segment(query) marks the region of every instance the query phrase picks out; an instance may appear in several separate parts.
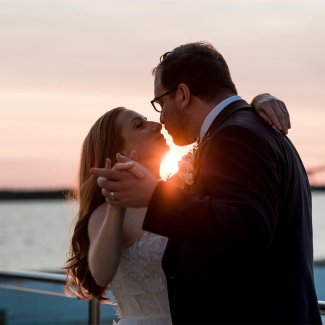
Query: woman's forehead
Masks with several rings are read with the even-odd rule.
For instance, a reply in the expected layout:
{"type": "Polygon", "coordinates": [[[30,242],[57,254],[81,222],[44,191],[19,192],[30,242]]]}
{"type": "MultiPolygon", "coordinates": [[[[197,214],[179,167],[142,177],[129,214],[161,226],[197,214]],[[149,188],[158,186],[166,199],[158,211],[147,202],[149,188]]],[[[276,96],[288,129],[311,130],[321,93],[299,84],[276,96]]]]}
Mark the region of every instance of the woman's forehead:
{"type": "Polygon", "coordinates": [[[136,118],[146,119],[147,118],[137,112],[132,110],[127,110],[129,109],[122,111],[119,116],[119,118],[118,118],[120,122],[124,123],[128,121],[130,121],[136,118]]]}

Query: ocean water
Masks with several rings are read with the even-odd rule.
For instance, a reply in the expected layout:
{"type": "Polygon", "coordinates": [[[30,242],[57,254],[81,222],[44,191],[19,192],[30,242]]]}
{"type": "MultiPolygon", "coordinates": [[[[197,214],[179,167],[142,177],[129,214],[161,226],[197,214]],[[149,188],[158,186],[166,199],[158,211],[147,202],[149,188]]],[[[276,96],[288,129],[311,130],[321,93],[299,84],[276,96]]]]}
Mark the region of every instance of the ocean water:
{"type": "Polygon", "coordinates": [[[66,261],[69,239],[72,232],[71,226],[76,210],[77,206],[75,202],[63,200],[19,200],[15,201],[0,201],[0,268],[45,271],[56,271],[62,267],[66,261]]]}
{"type": "MultiPolygon", "coordinates": [[[[0,201],[0,268],[7,269],[46,271],[57,271],[64,265],[67,257],[68,244],[72,231],[71,225],[77,208],[76,202],[61,200],[28,200],[24,201],[0,201]]],[[[313,192],[313,218],[314,240],[314,259],[316,262],[325,261],[325,192],[313,192]]],[[[319,287],[322,296],[321,300],[325,300],[325,265],[315,267],[315,281],[319,287]]]]}
{"type": "MultiPolygon", "coordinates": [[[[60,200],[31,200],[21,201],[0,201],[0,268],[13,269],[44,270],[59,270],[65,263],[69,239],[72,232],[71,226],[77,207],[76,203],[72,201],[60,200]]],[[[325,192],[313,192],[313,218],[314,240],[314,261],[325,261],[325,192]]]]}
{"type": "Polygon", "coordinates": [[[325,191],[319,191],[317,192],[312,192],[312,200],[313,230],[314,252],[314,261],[321,261],[325,262],[325,191]]]}

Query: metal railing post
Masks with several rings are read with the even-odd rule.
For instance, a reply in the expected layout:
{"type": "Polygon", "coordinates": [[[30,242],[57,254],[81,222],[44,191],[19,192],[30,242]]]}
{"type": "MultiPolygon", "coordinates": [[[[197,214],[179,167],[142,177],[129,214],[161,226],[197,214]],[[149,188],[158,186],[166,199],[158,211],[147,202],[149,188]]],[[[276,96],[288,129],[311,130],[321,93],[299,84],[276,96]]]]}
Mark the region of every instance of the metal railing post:
{"type": "Polygon", "coordinates": [[[98,300],[97,299],[93,299],[89,301],[89,305],[88,320],[88,325],[100,325],[100,304],[98,300]]]}

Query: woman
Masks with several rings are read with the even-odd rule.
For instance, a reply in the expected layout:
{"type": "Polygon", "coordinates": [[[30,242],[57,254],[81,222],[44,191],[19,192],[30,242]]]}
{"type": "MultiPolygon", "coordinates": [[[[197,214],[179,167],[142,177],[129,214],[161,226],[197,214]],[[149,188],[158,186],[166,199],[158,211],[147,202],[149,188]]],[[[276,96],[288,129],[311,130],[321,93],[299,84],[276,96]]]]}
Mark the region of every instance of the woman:
{"type": "MultiPolygon", "coordinates": [[[[161,266],[161,260],[167,241],[165,237],[142,231],[142,223],[146,212],[146,208],[132,208],[122,209],[107,205],[96,182],[96,178],[90,174],[90,168],[105,166],[106,157],[111,157],[112,161],[108,160],[108,165],[112,164],[119,168],[115,158],[118,151],[128,157],[136,150],[137,155],[136,159],[152,172],[158,176],[161,161],[169,149],[161,132],[162,127],[159,123],[148,121],[142,116],[136,112],[120,107],[108,112],[98,119],[89,132],[83,143],[81,156],[77,197],[79,201],[79,210],[76,216],[77,220],[71,243],[70,256],[65,267],[67,274],[66,290],[83,299],[98,298],[101,302],[106,302],[105,290],[110,288],[117,300],[117,309],[121,318],[119,324],[135,324],[139,325],[152,324],[171,324],[165,278],[161,266]]],[[[274,111],[270,109],[266,120],[274,116],[274,111]]],[[[257,111],[265,113],[265,106],[260,110],[257,102],[257,111]]]]}
{"type": "Polygon", "coordinates": [[[89,171],[92,166],[104,166],[106,157],[112,157],[112,164],[116,164],[115,155],[120,152],[128,157],[132,150],[137,150],[137,159],[158,176],[161,161],[169,149],[165,139],[161,133],[162,126],[158,123],[148,121],[142,116],[133,111],[120,107],[112,110],[103,115],[93,126],[83,143],[81,156],[79,176],[79,184],[77,196],[80,205],[77,217],[77,221],[71,243],[70,257],[65,268],[67,272],[67,290],[84,299],[97,298],[103,302],[107,299],[104,294],[108,284],[117,299],[118,305],[118,310],[123,318],[119,323],[146,324],[171,324],[166,287],[164,276],[160,263],[167,239],[154,234],[145,233],[141,228],[142,223],[145,213],[145,209],[126,209],[126,211],[111,207],[107,210],[107,205],[96,182],[96,178],[90,175],[89,171]]]}

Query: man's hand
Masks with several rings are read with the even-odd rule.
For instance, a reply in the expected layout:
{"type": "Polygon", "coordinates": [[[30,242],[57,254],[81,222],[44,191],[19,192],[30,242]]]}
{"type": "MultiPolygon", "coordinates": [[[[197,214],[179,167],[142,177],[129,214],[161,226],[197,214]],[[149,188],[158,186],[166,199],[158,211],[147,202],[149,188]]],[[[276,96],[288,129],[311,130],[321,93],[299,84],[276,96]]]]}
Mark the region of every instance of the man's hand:
{"type": "Polygon", "coordinates": [[[101,168],[93,168],[89,171],[94,175],[98,177],[97,184],[102,188],[102,192],[105,197],[107,202],[115,206],[128,207],[144,207],[148,205],[154,190],[160,179],[153,175],[143,166],[138,163],[118,154],[117,159],[118,163],[111,169],[101,168]]]}
{"type": "Polygon", "coordinates": [[[290,118],[286,106],[282,101],[271,95],[267,93],[263,94],[260,94],[253,99],[251,104],[255,109],[260,116],[262,118],[268,123],[276,128],[282,132],[283,134],[287,134],[289,129],[291,128],[290,118]]]}

